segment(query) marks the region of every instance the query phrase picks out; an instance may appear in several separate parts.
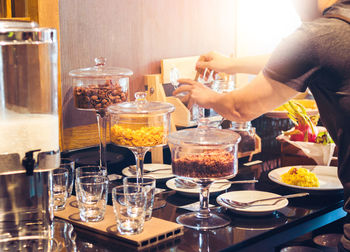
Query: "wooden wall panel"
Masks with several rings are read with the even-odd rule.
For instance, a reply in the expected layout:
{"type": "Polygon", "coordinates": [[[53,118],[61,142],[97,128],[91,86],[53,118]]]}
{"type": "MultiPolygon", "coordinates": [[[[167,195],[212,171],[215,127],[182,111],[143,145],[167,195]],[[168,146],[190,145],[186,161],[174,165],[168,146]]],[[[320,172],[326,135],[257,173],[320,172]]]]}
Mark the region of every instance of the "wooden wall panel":
{"type": "MultiPolygon", "coordinates": [[[[217,50],[227,54],[233,54],[235,43],[235,0],[97,0],[59,0],[61,61],[62,96],[63,102],[63,128],[71,131],[73,127],[88,125],[96,122],[94,113],[79,111],[73,107],[72,99],[71,80],[68,75],[69,70],[92,66],[95,57],[106,56],[108,65],[130,68],[134,73],[130,83],[130,94],[144,89],[144,81],[143,76],[147,74],[160,73],[160,60],[164,58],[182,57],[199,55],[212,50],[217,50]]],[[[64,144],[65,149],[80,147],[75,145],[64,144]]],[[[69,139],[62,139],[67,143],[69,139]]]]}

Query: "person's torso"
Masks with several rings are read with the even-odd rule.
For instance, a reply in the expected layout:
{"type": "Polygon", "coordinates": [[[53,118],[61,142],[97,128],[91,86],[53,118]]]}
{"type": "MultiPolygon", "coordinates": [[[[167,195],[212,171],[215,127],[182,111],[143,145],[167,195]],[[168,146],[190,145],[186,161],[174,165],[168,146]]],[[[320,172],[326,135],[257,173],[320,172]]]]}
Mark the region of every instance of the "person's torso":
{"type": "Polygon", "coordinates": [[[329,131],[332,137],[336,142],[343,137],[343,130],[350,131],[350,42],[350,24],[338,19],[323,18],[318,20],[313,24],[310,24],[310,29],[315,29],[315,31],[310,30],[314,37],[312,40],[314,51],[317,53],[318,69],[309,77],[307,85],[313,94],[318,105],[322,121],[329,131]]]}

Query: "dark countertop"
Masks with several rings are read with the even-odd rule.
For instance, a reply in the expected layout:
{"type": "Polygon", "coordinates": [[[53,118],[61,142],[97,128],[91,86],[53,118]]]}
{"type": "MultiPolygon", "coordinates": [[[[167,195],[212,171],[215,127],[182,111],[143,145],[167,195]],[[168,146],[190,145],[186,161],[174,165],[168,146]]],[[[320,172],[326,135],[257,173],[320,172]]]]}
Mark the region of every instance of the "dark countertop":
{"type": "MultiPolygon", "coordinates": [[[[186,228],[184,235],[177,239],[159,244],[153,248],[145,249],[149,251],[184,251],[188,252],[195,251],[273,251],[276,246],[291,240],[344,217],[345,213],[342,209],[342,193],[312,195],[301,198],[289,199],[288,206],[269,215],[257,217],[238,215],[220,206],[215,201],[217,194],[210,197],[210,203],[219,207],[213,210],[230,218],[231,224],[223,228],[206,231],[198,231],[186,228]]],[[[275,155],[260,154],[255,156],[253,160],[262,160],[262,163],[250,166],[246,166],[247,159],[240,159],[238,175],[231,180],[254,179],[260,180],[257,184],[233,185],[227,191],[242,190],[258,190],[271,192],[283,195],[294,193],[290,188],[279,185],[269,180],[267,175],[270,170],[281,166],[280,155],[275,155]]],[[[103,237],[86,230],[75,228],[77,236],[76,240],[78,251],[138,251],[134,248],[131,248],[111,238],[103,237]]],[[[175,222],[177,216],[188,211],[178,207],[200,200],[196,197],[188,197],[173,191],[168,190],[159,196],[166,200],[166,206],[153,211],[153,216],[175,222]]],[[[114,150],[109,154],[118,160],[114,163],[110,162],[108,168],[108,173],[121,174],[121,170],[128,165],[135,163],[132,154],[125,150],[114,150]]],[[[96,149],[67,153],[63,156],[69,156],[77,159],[77,163],[87,164],[89,159],[93,160],[98,154],[96,149]]],[[[157,187],[167,189],[165,181],[157,181],[157,187]]],[[[120,181],[116,181],[112,184],[117,185],[120,181]]]]}

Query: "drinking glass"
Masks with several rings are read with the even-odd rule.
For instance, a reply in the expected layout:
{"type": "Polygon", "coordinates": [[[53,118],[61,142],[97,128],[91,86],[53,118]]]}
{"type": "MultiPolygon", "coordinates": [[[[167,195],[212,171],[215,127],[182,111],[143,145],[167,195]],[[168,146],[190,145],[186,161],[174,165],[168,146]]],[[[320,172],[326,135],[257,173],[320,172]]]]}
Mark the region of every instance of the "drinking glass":
{"type": "Polygon", "coordinates": [[[67,158],[61,158],[60,161],[60,168],[66,168],[68,171],[68,199],[72,194],[73,187],[74,181],[74,177],[75,161],[71,159],[67,158]]]}
{"type": "Polygon", "coordinates": [[[81,166],[76,168],[75,171],[76,179],[79,177],[83,176],[94,175],[98,175],[107,176],[107,168],[103,166],[93,165],[87,165],[85,166],[81,166]]]}
{"type": "Polygon", "coordinates": [[[58,168],[54,170],[53,171],[53,186],[54,206],[54,210],[56,211],[65,209],[66,202],[68,194],[68,170],[65,168],[58,168]]]}
{"type": "Polygon", "coordinates": [[[149,221],[152,217],[152,213],[154,201],[156,182],[155,178],[148,176],[143,176],[143,178],[142,182],[138,182],[137,176],[128,176],[130,177],[126,177],[122,180],[124,185],[129,185],[138,186],[146,191],[147,196],[146,207],[145,221],[149,221]]]}
{"type": "Polygon", "coordinates": [[[147,193],[145,189],[138,186],[130,185],[123,185],[112,188],[112,193],[113,207],[114,211],[116,220],[116,224],[118,232],[123,235],[130,235],[142,233],[144,225],[146,210],[147,193]]]}
{"type": "Polygon", "coordinates": [[[77,181],[78,189],[77,196],[78,200],[78,204],[80,215],[81,220],[85,222],[95,222],[100,221],[104,218],[107,200],[108,190],[108,180],[106,176],[98,175],[90,175],[86,176],[80,176],[77,181]]]}
{"type": "MultiPolygon", "coordinates": [[[[85,166],[81,166],[76,168],[75,171],[75,186],[76,194],[78,197],[79,188],[78,184],[79,178],[85,176],[98,175],[107,177],[107,171],[106,167],[103,167],[95,165],[87,165],[85,166]]],[[[79,201],[74,201],[70,204],[74,207],[78,207],[79,201]]]]}
{"type": "MultiPolygon", "coordinates": [[[[210,86],[214,79],[214,71],[207,68],[206,68],[202,76],[197,72],[197,74],[195,78],[195,81],[202,83],[207,86],[210,86]]],[[[204,117],[205,115],[205,111],[203,107],[198,106],[195,102],[190,110],[191,114],[191,118],[190,120],[197,123],[199,119],[204,117]]],[[[180,74],[178,69],[174,67],[170,71],[170,82],[173,86],[175,90],[176,89],[180,86],[178,81],[180,74]]],[[[183,102],[186,107],[188,102],[188,101],[186,97],[188,93],[189,92],[183,92],[175,96],[178,98],[183,102]]]]}
{"type": "MultiPolygon", "coordinates": [[[[211,87],[212,83],[214,80],[214,70],[210,70],[207,68],[205,68],[205,69],[202,76],[198,75],[195,80],[207,86],[207,87],[211,87]]],[[[197,122],[197,124],[199,124],[199,120],[204,117],[205,117],[205,109],[197,104],[195,103],[191,109],[192,115],[192,120],[197,122]]]]}

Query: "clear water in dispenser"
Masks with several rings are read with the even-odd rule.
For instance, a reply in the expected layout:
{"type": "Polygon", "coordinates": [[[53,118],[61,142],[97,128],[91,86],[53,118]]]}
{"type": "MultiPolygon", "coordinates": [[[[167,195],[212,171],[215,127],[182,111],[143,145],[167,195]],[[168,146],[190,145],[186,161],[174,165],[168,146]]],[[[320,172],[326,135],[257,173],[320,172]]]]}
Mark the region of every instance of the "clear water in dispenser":
{"type": "Polygon", "coordinates": [[[52,237],[53,208],[52,189],[52,170],[58,167],[60,158],[59,145],[59,132],[57,90],[57,40],[56,31],[52,29],[40,28],[35,22],[15,21],[0,21],[0,159],[0,251],[54,251],[57,245],[52,237]]]}

